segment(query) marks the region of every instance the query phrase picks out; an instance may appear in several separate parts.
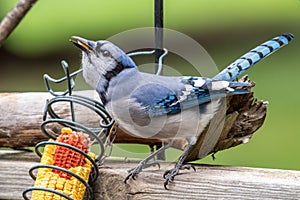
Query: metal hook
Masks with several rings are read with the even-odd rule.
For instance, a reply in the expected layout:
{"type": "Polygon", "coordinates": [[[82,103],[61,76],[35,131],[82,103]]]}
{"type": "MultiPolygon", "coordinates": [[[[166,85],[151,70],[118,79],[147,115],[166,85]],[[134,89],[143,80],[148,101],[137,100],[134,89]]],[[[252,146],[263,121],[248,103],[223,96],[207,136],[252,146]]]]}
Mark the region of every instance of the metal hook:
{"type": "Polygon", "coordinates": [[[49,93],[54,96],[64,96],[68,94],[71,95],[72,91],[73,90],[75,86],[75,81],[74,83],[73,77],[82,72],[82,69],[80,69],[72,73],[69,73],[69,69],[68,64],[67,62],[63,60],[61,63],[61,64],[66,75],[66,76],[63,77],[59,79],[55,79],[48,75],[49,74],[44,74],[44,76],[43,76],[46,87],[49,93]],[[60,83],[67,80],[68,82],[68,89],[67,89],[63,92],[54,92],[50,84],[50,82],[55,83],[60,83]]]}
{"type": "MultiPolygon", "coordinates": [[[[156,73],[156,75],[161,75],[161,74],[163,67],[163,58],[168,54],[168,50],[165,48],[163,48],[164,53],[160,55],[158,61],[158,65],[156,73]]],[[[154,50],[150,50],[152,51],[139,51],[126,54],[131,57],[132,56],[142,55],[146,55],[155,54],[156,51],[154,50]]]]}

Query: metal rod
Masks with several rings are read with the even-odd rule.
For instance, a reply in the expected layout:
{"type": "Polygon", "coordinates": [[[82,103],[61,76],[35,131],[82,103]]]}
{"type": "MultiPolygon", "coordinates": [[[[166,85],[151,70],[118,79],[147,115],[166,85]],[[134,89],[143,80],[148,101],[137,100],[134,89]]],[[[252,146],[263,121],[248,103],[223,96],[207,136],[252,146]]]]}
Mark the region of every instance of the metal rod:
{"type": "MultiPolygon", "coordinates": [[[[63,60],[61,63],[65,71],[66,77],[67,77],[68,89],[69,96],[73,95],[72,94],[72,84],[73,80],[72,77],[70,77],[69,67],[67,62],[63,60]]],[[[73,102],[70,102],[70,109],[72,121],[75,121],[75,117],[74,108],[73,102]]]]}
{"type": "MultiPolygon", "coordinates": [[[[155,26],[155,61],[156,65],[155,70],[155,74],[160,75],[164,74],[163,73],[162,67],[163,63],[163,61],[164,60],[160,59],[163,53],[164,53],[163,46],[163,0],[155,0],[155,12],[154,16],[155,26]]],[[[165,160],[165,152],[164,150],[157,155],[157,159],[161,160],[165,160]]],[[[157,144],[156,149],[160,149],[164,146],[160,145],[158,145],[157,144]]]]}
{"type": "Polygon", "coordinates": [[[154,16],[155,28],[155,59],[156,67],[155,71],[157,74],[158,69],[158,65],[160,56],[163,54],[163,0],[155,0],[155,12],[154,16]]]}

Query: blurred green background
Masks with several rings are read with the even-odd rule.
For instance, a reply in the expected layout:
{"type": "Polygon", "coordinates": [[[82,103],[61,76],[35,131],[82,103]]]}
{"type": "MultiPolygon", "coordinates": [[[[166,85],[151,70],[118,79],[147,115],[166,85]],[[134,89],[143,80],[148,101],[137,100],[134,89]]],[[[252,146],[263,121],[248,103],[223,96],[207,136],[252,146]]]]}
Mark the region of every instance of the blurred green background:
{"type": "MultiPolygon", "coordinates": [[[[300,0],[246,0],[242,1],[238,0],[190,0],[186,1],[178,0],[165,1],[164,7],[165,27],[176,30],[188,35],[199,42],[209,53],[217,65],[221,69],[255,46],[285,32],[292,32],[296,39],[290,44],[258,64],[247,72],[252,80],[256,82],[255,94],[257,98],[269,101],[267,117],[264,125],[247,144],[217,153],[215,162],[209,157],[198,162],[216,164],[291,169],[300,170],[300,132],[298,128],[300,108],[299,78],[300,46],[300,0]]],[[[39,0],[15,30],[0,50],[0,88],[0,92],[27,91],[46,91],[42,78],[43,73],[47,73],[57,78],[63,75],[60,65],[61,59],[66,59],[75,70],[80,66],[80,58],[79,51],[67,40],[73,35],[78,35],[92,39],[104,39],[123,31],[134,28],[153,26],[153,0],[91,0],[87,1],[65,0],[39,0]]],[[[113,155],[118,156],[127,156],[125,149],[131,152],[136,152],[138,157],[144,157],[148,151],[148,147],[141,145],[118,145],[113,155]]],[[[0,0],[0,14],[1,18],[14,6],[17,0],[0,0]]],[[[178,155],[178,150],[167,150],[167,160],[174,160],[178,155]]],[[[190,69],[180,66],[188,75],[190,69]]]]}

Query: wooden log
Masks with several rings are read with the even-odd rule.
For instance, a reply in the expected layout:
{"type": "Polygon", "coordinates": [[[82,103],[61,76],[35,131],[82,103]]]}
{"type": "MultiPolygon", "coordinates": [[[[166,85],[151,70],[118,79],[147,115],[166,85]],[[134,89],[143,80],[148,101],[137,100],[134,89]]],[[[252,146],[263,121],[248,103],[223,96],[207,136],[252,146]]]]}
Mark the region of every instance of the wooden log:
{"type": "MultiPolygon", "coordinates": [[[[133,200],[152,199],[254,199],[300,199],[300,171],[255,168],[226,166],[200,165],[195,165],[197,172],[184,170],[176,177],[174,182],[170,184],[169,190],[164,190],[162,174],[165,170],[173,167],[174,163],[162,163],[160,170],[155,167],[146,169],[138,175],[136,180],[130,179],[126,185],[123,181],[128,170],[136,165],[137,161],[113,160],[109,159],[100,169],[100,174],[93,186],[93,190],[96,200],[109,199],[129,199],[133,200]]],[[[0,199],[21,199],[22,191],[28,187],[32,187],[34,182],[28,174],[29,168],[37,164],[36,160],[37,156],[31,153],[17,152],[16,151],[7,153],[2,151],[0,154],[0,199]]]]}
{"type": "Polygon", "coordinates": [[[42,116],[46,100],[50,95],[46,93],[32,93],[1,93],[0,104],[0,146],[5,147],[21,147],[32,146],[37,142],[43,140],[48,139],[45,135],[41,134],[41,130],[39,128],[42,121],[42,116]]]}
{"type": "MultiPolygon", "coordinates": [[[[41,141],[50,139],[42,133],[40,126],[43,121],[43,113],[45,109],[46,100],[54,97],[46,92],[25,92],[23,93],[0,93],[0,147],[9,147],[17,149],[34,145],[41,141]]],[[[88,127],[99,127],[99,117],[89,110],[82,106],[76,106],[76,120],[88,127]]],[[[115,141],[117,143],[124,143],[157,144],[161,144],[161,140],[151,139],[145,140],[131,136],[118,129],[117,137],[115,141]]],[[[70,108],[69,103],[63,102],[58,104],[55,108],[56,113],[63,118],[70,119],[70,108]]],[[[77,95],[90,96],[94,91],[81,91],[76,93],[77,95]]],[[[51,128],[55,130],[55,127],[51,128]]]]}
{"type": "MultiPolygon", "coordinates": [[[[267,102],[255,100],[252,91],[247,94],[230,96],[226,98],[226,106],[222,106],[223,110],[221,114],[215,116],[211,123],[201,134],[187,158],[185,162],[199,159],[204,157],[209,154],[245,143],[247,143],[257,129],[261,127],[264,121],[266,114],[267,102]]],[[[0,146],[5,147],[11,147],[18,149],[28,146],[34,146],[35,144],[48,138],[43,135],[39,127],[43,121],[43,111],[45,110],[46,100],[53,98],[49,93],[0,93],[0,146]]],[[[78,105],[74,107],[76,115],[76,121],[88,127],[99,127],[99,116],[92,111],[82,106],[78,105]]],[[[138,138],[127,134],[118,128],[115,143],[135,143],[153,145],[161,145],[162,141],[158,139],[138,138]]],[[[65,119],[70,119],[70,104],[67,102],[59,102],[53,109],[58,116],[65,119]]],[[[179,149],[183,149],[187,143],[185,139],[177,139],[172,142],[172,147],[179,149]]],[[[76,91],[76,94],[87,97],[98,98],[94,91],[76,91]]],[[[59,133],[57,126],[52,126],[48,128],[53,132],[59,133]]],[[[239,80],[246,82],[250,80],[246,76],[239,80]]]]}

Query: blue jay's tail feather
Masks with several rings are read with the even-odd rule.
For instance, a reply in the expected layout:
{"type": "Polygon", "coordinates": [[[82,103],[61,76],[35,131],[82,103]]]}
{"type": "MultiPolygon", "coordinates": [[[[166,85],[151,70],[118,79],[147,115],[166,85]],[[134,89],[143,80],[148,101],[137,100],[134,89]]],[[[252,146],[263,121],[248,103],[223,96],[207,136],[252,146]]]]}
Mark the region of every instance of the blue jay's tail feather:
{"type": "Polygon", "coordinates": [[[294,37],[291,33],[286,33],[274,38],[258,46],[242,56],[223,70],[212,79],[216,80],[220,80],[231,81],[235,79],[244,72],[258,62],[267,56],[276,51],[283,46],[284,46],[290,42],[294,37]]]}

